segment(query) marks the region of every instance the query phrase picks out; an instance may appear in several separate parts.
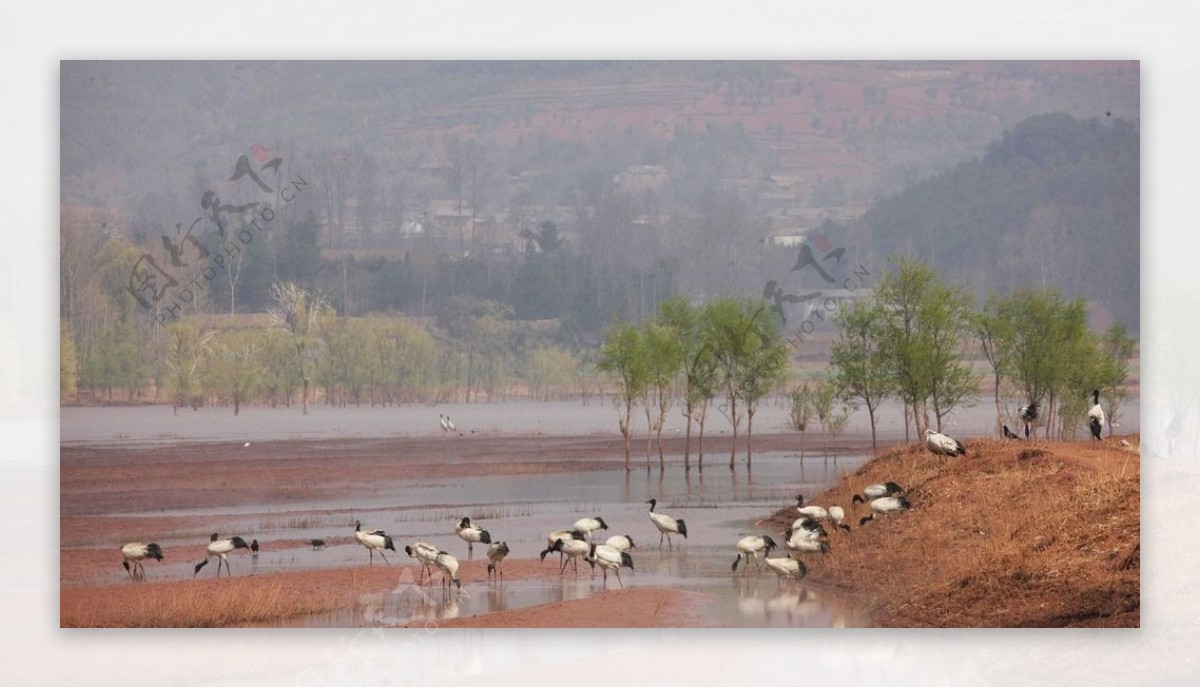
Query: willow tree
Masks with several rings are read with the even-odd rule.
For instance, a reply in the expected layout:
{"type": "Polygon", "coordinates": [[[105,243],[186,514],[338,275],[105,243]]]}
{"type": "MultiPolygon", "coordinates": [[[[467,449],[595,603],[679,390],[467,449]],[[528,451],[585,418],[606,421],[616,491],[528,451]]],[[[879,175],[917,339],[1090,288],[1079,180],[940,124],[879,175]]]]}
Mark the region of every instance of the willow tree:
{"type": "Polygon", "coordinates": [[[304,287],[291,282],[272,284],[271,297],[276,305],[268,310],[275,326],[286,332],[289,336],[296,353],[295,361],[302,383],[302,397],[303,413],[307,415],[311,377],[321,345],[319,334],[324,320],[333,315],[328,296],[320,292],[310,294],[304,287]]]}

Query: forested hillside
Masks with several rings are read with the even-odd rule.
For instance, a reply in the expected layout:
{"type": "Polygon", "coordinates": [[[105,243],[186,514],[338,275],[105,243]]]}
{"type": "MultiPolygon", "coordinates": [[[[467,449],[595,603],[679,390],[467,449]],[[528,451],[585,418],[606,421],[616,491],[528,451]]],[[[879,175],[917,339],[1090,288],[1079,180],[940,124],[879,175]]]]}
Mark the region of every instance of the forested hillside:
{"type": "Polygon", "coordinates": [[[1140,135],[1138,124],[1127,121],[1080,120],[1062,113],[1029,118],[988,146],[985,155],[914,185],[873,206],[853,229],[866,235],[864,243],[877,257],[895,253],[918,256],[952,279],[982,294],[1021,287],[1036,288],[1055,287],[1072,298],[1080,297],[1106,305],[1118,319],[1136,330],[1139,320],[1140,135]]]}

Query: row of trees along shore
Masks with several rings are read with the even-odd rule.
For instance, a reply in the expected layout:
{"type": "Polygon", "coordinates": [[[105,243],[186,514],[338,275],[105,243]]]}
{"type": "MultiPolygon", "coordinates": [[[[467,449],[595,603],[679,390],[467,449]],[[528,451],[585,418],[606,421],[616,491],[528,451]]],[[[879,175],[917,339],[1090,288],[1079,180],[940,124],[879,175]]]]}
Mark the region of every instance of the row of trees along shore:
{"type": "Polygon", "coordinates": [[[803,436],[812,420],[836,438],[855,411],[866,408],[875,450],[878,413],[885,400],[901,402],[907,441],[930,427],[941,430],[951,412],[979,403],[982,390],[990,389],[998,427],[1015,419],[1009,407],[1035,401],[1043,411],[1034,431],[1046,439],[1076,437],[1093,389],[1099,389],[1110,424],[1119,419],[1137,343],[1118,322],[1101,335],[1088,330],[1084,300],[1066,300],[1054,290],[1017,289],[1005,295],[992,294],[976,308],[964,287],[946,283],[927,264],[900,257],[865,297],[839,306],[833,318],[837,331],[827,370],[816,378],[800,379],[790,364],[790,348],[768,303],[730,297],[696,305],[679,293],[663,301],[656,316],[639,324],[620,322],[609,328],[598,350],[567,347],[555,341],[554,321],[518,321],[504,304],[467,298],[456,301],[444,317],[420,319],[391,314],[349,318],[337,315],[327,296],[290,282],[274,284],[269,312],[221,319],[184,318],[144,336],[131,299],[110,313],[90,351],[76,350],[69,320],[61,320],[60,370],[63,399],[74,398],[85,388],[91,401],[172,403],[176,407],[224,404],[237,413],[247,404],[302,406],[318,401],[337,406],[486,401],[515,397],[538,399],[605,396],[606,384],[616,405],[629,468],[636,425],[646,424],[646,467],[657,440],[660,469],[665,463],[661,431],[676,404],[686,421],[684,465],[690,471],[694,438],[702,469],[706,423],[714,406],[732,425],[731,467],[742,435],[751,462],[755,413],[764,399],[782,394],[790,404],[791,426],[803,436]]]}
{"type": "MultiPolygon", "coordinates": [[[[940,432],[952,412],[978,403],[985,378],[993,392],[997,433],[1011,415],[1004,402],[1036,403],[1042,412],[1032,431],[1046,438],[1074,439],[1082,426],[1092,390],[1100,390],[1111,436],[1113,423],[1119,419],[1136,342],[1118,322],[1100,336],[1088,329],[1084,299],[1066,300],[1055,290],[1017,289],[1006,295],[991,294],[977,310],[965,288],[944,282],[929,266],[909,258],[897,258],[869,295],[839,307],[833,319],[838,332],[825,375],[790,386],[790,421],[802,437],[814,419],[827,434],[840,435],[853,412],[865,407],[870,422],[873,451],[878,451],[876,431],[880,406],[889,399],[899,401],[904,413],[906,442],[932,427],[940,432]],[[970,363],[980,357],[987,362],[986,371],[976,371],[970,363]]],[[[619,428],[625,440],[626,469],[630,469],[636,412],[643,409],[647,431],[646,465],[649,469],[653,442],[657,441],[660,470],[664,465],[662,430],[671,405],[678,399],[686,424],[684,467],[690,471],[693,431],[702,470],[705,423],[714,400],[733,428],[729,467],[733,468],[743,419],[748,466],[752,460],[753,418],[761,400],[791,379],[788,345],[769,306],[764,301],[723,298],[699,306],[678,295],[664,302],[656,318],[640,324],[619,323],[607,331],[596,367],[613,378],[619,428]]]]}

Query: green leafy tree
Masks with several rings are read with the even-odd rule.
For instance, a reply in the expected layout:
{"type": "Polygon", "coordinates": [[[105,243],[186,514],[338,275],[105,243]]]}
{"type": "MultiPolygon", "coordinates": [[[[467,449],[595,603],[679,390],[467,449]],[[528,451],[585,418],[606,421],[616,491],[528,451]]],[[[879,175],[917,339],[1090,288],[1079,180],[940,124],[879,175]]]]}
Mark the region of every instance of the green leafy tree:
{"type": "Polygon", "coordinates": [[[965,352],[964,343],[969,331],[969,300],[964,290],[946,285],[928,266],[910,258],[898,258],[898,270],[884,274],[874,292],[887,317],[883,334],[884,352],[895,374],[895,388],[903,403],[909,407],[918,438],[929,425],[929,410],[933,412],[937,430],[941,431],[943,419],[957,407],[973,405],[978,393],[978,384],[969,367],[960,362],[965,352]]]}
{"type": "Polygon", "coordinates": [[[663,301],[660,305],[659,321],[674,331],[678,341],[683,387],[683,414],[686,419],[685,450],[685,471],[690,470],[690,454],[693,424],[697,424],[699,428],[699,461],[702,469],[703,455],[703,432],[709,404],[715,394],[717,363],[712,342],[708,336],[703,321],[705,310],[692,306],[685,296],[677,295],[663,301]]]}
{"type": "Polygon", "coordinates": [[[65,399],[76,394],[79,375],[79,368],[77,350],[75,344],[75,336],[69,320],[65,318],[60,318],[60,398],[65,399]]]}
{"type": "Polygon", "coordinates": [[[706,310],[706,324],[719,372],[720,386],[725,395],[726,414],[733,428],[733,435],[730,451],[730,469],[737,456],[738,435],[750,393],[760,397],[779,380],[778,345],[785,346],[770,310],[762,300],[752,301],[725,298],[713,301],[706,310]]]}
{"type": "Polygon", "coordinates": [[[789,417],[791,426],[801,433],[800,450],[800,457],[803,462],[804,450],[804,440],[807,427],[816,414],[816,392],[810,384],[806,382],[792,388],[790,395],[790,402],[789,417]]]}
{"type": "Polygon", "coordinates": [[[881,403],[893,393],[894,378],[886,352],[885,341],[886,313],[878,302],[870,299],[855,301],[839,311],[835,319],[839,332],[839,340],[833,344],[831,352],[831,365],[835,372],[837,383],[845,392],[848,397],[861,401],[867,408],[871,427],[873,453],[878,451],[876,434],[877,411],[881,403]]]}
{"type": "Polygon", "coordinates": [[[1108,420],[1108,436],[1112,437],[1113,429],[1122,415],[1121,406],[1130,394],[1126,384],[1130,371],[1130,362],[1137,348],[1137,340],[1127,335],[1127,329],[1123,323],[1113,323],[1100,341],[1101,364],[1099,372],[1098,387],[1101,391],[1101,397],[1106,403],[1106,413],[1108,420]]]}
{"type": "Polygon", "coordinates": [[[650,376],[646,360],[644,337],[640,329],[632,324],[622,324],[612,327],[606,334],[596,369],[611,376],[619,387],[613,399],[619,414],[619,427],[625,441],[625,470],[630,471],[632,427],[631,420],[633,410],[645,395],[650,383],[650,376]]]}
{"type": "Polygon", "coordinates": [[[753,422],[760,401],[775,388],[786,376],[789,350],[769,310],[758,308],[752,313],[754,341],[750,342],[742,370],[741,395],[745,403],[747,424],[746,445],[747,466],[751,467],[753,422]]]}
{"type": "MultiPolygon", "coordinates": [[[[647,322],[642,329],[642,337],[648,382],[645,398],[645,406],[649,433],[654,433],[656,437],[659,457],[660,471],[664,469],[664,453],[662,443],[662,431],[668,412],[673,400],[672,387],[681,365],[681,355],[680,344],[677,333],[671,328],[652,322],[647,322]]],[[[648,433],[647,443],[647,462],[650,456],[650,438],[648,433]]]]}
{"type": "Polygon", "coordinates": [[[233,330],[220,333],[212,343],[213,361],[216,374],[216,386],[223,396],[227,397],[232,405],[234,416],[239,415],[242,403],[252,398],[263,377],[263,368],[259,356],[262,336],[259,332],[244,330],[233,330]]]}
{"type": "Polygon", "coordinates": [[[180,406],[191,404],[195,406],[194,399],[203,389],[202,378],[206,370],[207,360],[211,353],[210,345],[216,332],[211,331],[201,331],[193,319],[188,318],[171,324],[160,330],[159,338],[162,342],[163,355],[162,362],[166,369],[165,379],[167,391],[172,400],[173,412],[176,416],[180,406]]]}
{"type": "Polygon", "coordinates": [[[973,316],[973,329],[980,346],[980,351],[991,367],[996,419],[995,430],[998,434],[1003,423],[1003,414],[1001,402],[1001,389],[1005,380],[1011,373],[1012,363],[1010,353],[1004,343],[1011,341],[1013,324],[1001,311],[1002,301],[998,295],[990,294],[981,311],[973,316]]]}

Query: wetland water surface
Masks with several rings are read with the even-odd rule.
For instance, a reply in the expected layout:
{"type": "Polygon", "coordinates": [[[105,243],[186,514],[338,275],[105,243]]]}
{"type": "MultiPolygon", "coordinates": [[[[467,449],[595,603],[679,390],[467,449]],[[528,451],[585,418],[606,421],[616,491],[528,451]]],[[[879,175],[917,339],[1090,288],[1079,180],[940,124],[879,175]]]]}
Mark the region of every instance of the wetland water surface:
{"type": "MultiPolygon", "coordinates": [[[[601,516],[609,526],[596,540],[620,533],[634,539],[634,571],[620,571],[625,588],[666,588],[704,593],[709,601],[699,612],[710,625],[753,626],[855,626],[865,622],[851,607],[805,584],[781,584],[771,572],[731,571],[737,539],[748,534],[770,534],[781,546],[772,556],[784,556],[782,534],[765,531],[754,523],[782,506],[795,504],[795,494],[817,494],[862,464],[865,456],[844,454],[826,461],[820,453],[808,452],[802,463],[795,451],[756,451],[750,471],[740,451],[735,470],[729,470],[727,450],[707,452],[704,471],[684,472],[681,457],[668,455],[666,471],[637,467],[646,457],[635,453],[633,472],[617,468],[624,457],[616,436],[611,455],[602,457],[594,470],[583,460],[571,471],[506,473],[486,468],[483,474],[431,476],[373,484],[370,474],[350,478],[359,486],[332,499],[319,489],[310,497],[293,494],[285,501],[237,499],[163,507],[135,499],[103,502],[103,508],[63,507],[74,518],[106,518],[156,524],[155,539],[168,549],[169,558],[149,566],[152,580],[189,580],[204,548],[196,528],[210,528],[259,540],[263,550],[256,556],[240,550],[230,555],[234,576],[364,565],[369,553],[353,539],[354,521],[361,520],[365,529],[383,528],[394,538],[397,553],[387,552],[397,578],[392,592],[363,595],[355,609],[289,621],[290,625],[343,626],[387,625],[461,617],[591,597],[602,590],[602,575],[582,562],[559,575],[556,552],[536,563],[550,531],[570,528],[580,517],[601,516]],[[510,545],[509,561],[530,560],[551,575],[512,576],[501,585],[489,584],[478,568],[464,578],[462,590],[443,596],[435,570],[433,587],[416,585],[417,569],[403,552],[403,545],[426,540],[464,561],[485,559],[486,546],[477,545],[472,556],[453,528],[464,515],[510,545]],[[648,517],[649,498],[658,499],[657,511],[686,521],[689,535],[659,547],[659,534],[648,517]],[[328,544],[316,551],[304,543],[316,537],[328,544]]],[[[81,409],[88,421],[75,428],[66,408],[63,420],[64,447],[72,447],[71,467],[88,465],[90,445],[176,446],[205,439],[195,430],[216,427],[223,418],[203,413],[180,422],[181,437],[160,436],[173,422],[158,408],[152,423],[134,409],[81,409]],[[109,422],[92,426],[103,415],[109,422]]],[[[521,415],[563,429],[577,429],[575,406],[551,404],[521,415]],[[562,411],[564,423],[556,423],[555,411],[562,411]]],[[[482,456],[461,452],[446,458],[445,465],[495,462],[488,452],[490,430],[474,437],[482,456]]],[[[350,414],[332,413],[310,419],[309,429],[316,435],[335,436],[350,414]]],[[[560,440],[552,435],[541,437],[528,462],[554,461],[560,440]]],[[[256,429],[255,440],[291,439],[291,432],[269,423],[256,429]]],[[[116,566],[86,580],[63,583],[121,583],[125,573],[116,566]]],[[[832,533],[833,556],[852,541],[853,534],[832,533]]],[[[330,466],[355,451],[351,441],[345,454],[321,461],[330,466]]],[[[219,453],[224,460],[242,450],[240,442],[219,453]]],[[[254,466],[257,443],[239,465],[254,466]]],[[[608,588],[620,586],[610,572],[608,588]]],[[[63,542],[66,548],[92,545],[63,542]]],[[[444,437],[450,447],[461,438],[444,437]]],[[[496,438],[514,436],[507,429],[496,438]]]]}

